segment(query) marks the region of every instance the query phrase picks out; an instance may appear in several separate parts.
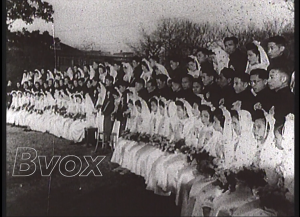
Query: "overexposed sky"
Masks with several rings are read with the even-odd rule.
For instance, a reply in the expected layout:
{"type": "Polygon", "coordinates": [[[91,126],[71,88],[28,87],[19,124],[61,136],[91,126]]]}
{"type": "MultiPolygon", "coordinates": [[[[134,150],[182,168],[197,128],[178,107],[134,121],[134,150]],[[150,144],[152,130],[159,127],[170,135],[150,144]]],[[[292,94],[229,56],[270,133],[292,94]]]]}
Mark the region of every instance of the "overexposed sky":
{"type": "MultiPolygon", "coordinates": [[[[81,47],[84,45],[92,45],[95,50],[102,50],[114,52],[118,52],[120,50],[127,51],[130,49],[126,46],[126,42],[133,42],[139,39],[139,30],[142,26],[150,31],[155,28],[156,22],[161,18],[177,17],[182,18],[187,18],[196,22],[208,22],[224,25],[246,26],[249,22],[253,22],[261,26],[263,20],[273,20],[279,18],[284,18],[288,21],[294,18],[293,13],[286,9],[285,4],[283,0],[45,0],[54,6],[54,24],[47,23],[37,18],[32,25],[25,26],[29,31],[33,30],[48,31],[52,33],[53,27],[55,32],[55,36],[60,38],[62,42],[75,47],[81,47]]],[[[11,30],[20,30],[26,25],[21,21],[15,21],[11,30]]]]}

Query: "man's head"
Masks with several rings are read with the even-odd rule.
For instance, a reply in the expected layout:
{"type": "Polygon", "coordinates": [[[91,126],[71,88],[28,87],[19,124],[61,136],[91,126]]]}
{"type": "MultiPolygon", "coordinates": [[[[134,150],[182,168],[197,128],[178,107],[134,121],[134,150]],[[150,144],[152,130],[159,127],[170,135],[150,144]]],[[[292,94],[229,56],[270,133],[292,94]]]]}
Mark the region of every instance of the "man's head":
{"type": "Polygon", "coordinates": [[[233,36],[234,37],[227,37],[224,39],[225,49],[225,50],[229,55],[235,52],[237,48],[238,43],[238,39],[237,38],[233,36]]]}
{"type": "Polygon", "coordinates": [[[220,73],[220,74],[216,79],[217,84],[222,88],[233,84],[233,82],[235,71],[233,69],[229,68],[223,68],[220,73]]]}
{"type": "Polygon", "coordinates": [[[201,78],[194,78],[192,83],[192,87],[194,94],[201,94],[202,91],[204,86],[201,78]]]}
{"type": "Polygon", "coordinates": [[[135,68],[139,65],[141,61],[140,57],[136,56],[134,56],[132,60],[132,64],[133,68],[135,68]]]}
{"type": "Polygon", "coordinates": [[[234,80],[233,87],[236,93],[240,93],[247,89],[247,88],[249,84],[250,78],[249,74],[245,73],[236,73],[234,77],[234,80]]]}
{"type": "Polygon", "coordinates": [[[166,75],[162,74],[158,74],[156,77],[156,81],[158,89],[162,89],[167,85],[167,81],[168,77],[166,75]]]}
{"type": "Polygon", "coordinates": [[[188,74],[186,75],[184,75],[181,80],[181,85],[184,91],[185,90],[192,89],[192,86],[193,76],[192,76],[188,74]]]}
{"type": "Polygon", "coordinates": [[[178,56],[171,56],[170,59],[170,66],[172,69],[173,70],[174,70],[179,66],[180,62],[180,60],[178,56]]]}
{"type": "Polygon", "coordinates": [[[181,90],[181,79],[177,77],[176,77],[172,79],[171,82],[171,87],[173,92],[177,92],[181,90]]]}
{"type": "Polygon", "coordinates": [[[273,36],[275,37],[270,37],[268,40],[268,52],[267,52],[270,59],[272,59],[282,55],[285,49],[286,41],[284,37],[280,36],[273,36]]]}
{"type": "Polygon", "coordinates": [[[135,90],[138,92],[143,89],[145,85],[145,81],[141,78],[137,79],[135,81],[135,90]]]}
{"type": "Polygon", "coordinates": [[[209,56],[209,50],[205,48],[198,48],[196,52],[196,56],[199,63],[200,64],[208,60],[209,56]]]}
{"type": "Polygon", "coordinates": [[[204,86],[207,86],[213,83],[214,83],[215,79],[216,78],[218,74],[217,73],[212,67],[206,67],[202,69],[202,71],[201,78],[204,86]]]}
{"type": "Polygon", "coordinates": [[[159,62],[159,57],[157,56],[152,56],[149,58],[150,66],[153,68],[156,64],[157,63],[159,62]]]}
{"type": "Polygon", "coordinates": [[[84,84],[84,78],[79,78],[78,81],[78,85],[82,87],[84,84]]]}
{"type": "Polygon", "coordinates": [[[150,93],[156,89],[156,81],[154,79],[150,79],[146,84],[146,88],[148,92],[149,93],[150,93]]]}
{"type": "Polygon", "coordinates": [[[111,87],[113,84],[113,77],[110,75],[106,75],[105,78],[105,86],[107,87],[111,87]]]}
{"type": "Polygon", "coordinates": [[[275,90],[276,91],[281,89],[284,87],[289,86],[290,80],[291,78],[291,74],[290,74],[288,69],[283,67],[281,68],[279,68],[271,69],[269,73],[268,85],[271,90],[275,90]]]}
{"type": "Polygon", "coordinates": [[[255,70],[251,70],[250,75],[250,84],[255,93],[257,93],[261,91],[267,87],[269,75],[268,71],[267,71],[263,69],[253,69],[255,70]]]}

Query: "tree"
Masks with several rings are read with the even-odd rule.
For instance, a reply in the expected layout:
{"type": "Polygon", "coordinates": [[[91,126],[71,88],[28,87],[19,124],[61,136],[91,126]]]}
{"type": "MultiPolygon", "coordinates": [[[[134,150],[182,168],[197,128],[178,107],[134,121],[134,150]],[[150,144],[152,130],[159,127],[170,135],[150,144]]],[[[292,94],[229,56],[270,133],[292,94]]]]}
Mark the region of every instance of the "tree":
{"type": "Polygon", "coordinates": [[[6,2],[6,6],[7,16],[6,20],[7,30],[12,25],[14,21],[19,19],[23,20],[26,24],[32,24],[35,18],[40,18],[46,21],[47,22],[53,22],[53,15],[54,11],[52,5],[42,0],[7,0],[6,2]]]}

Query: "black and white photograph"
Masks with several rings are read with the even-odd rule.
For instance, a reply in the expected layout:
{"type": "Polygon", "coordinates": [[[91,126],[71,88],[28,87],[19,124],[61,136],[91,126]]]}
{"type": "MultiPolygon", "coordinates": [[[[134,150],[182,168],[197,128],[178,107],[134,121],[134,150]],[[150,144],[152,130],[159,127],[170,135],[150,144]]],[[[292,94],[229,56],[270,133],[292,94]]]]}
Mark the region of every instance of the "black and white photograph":
{"type": "Polygon", "coordinates": [[[5,37],[3,41],[5,94],[6,142],[3,155],[6,160],[5,182],[6,200],[5,216],[278,216],[296,216],[295,185],[295,115],[297,84],[296,79],[295,0],[6,0],[1,3],[6,9],[5,37]]]}

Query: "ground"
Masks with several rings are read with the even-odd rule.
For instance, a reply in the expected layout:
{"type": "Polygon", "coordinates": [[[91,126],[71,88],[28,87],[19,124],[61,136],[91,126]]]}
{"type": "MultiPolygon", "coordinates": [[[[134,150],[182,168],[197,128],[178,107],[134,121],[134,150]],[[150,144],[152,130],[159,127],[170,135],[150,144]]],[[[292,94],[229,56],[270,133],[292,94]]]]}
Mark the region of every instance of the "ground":
{"type": "MultiPolygon", "coordinates": [[[[6,180],[6,208],[7,216],[115,216],[119,216],[123,215],[132,216],[179,216],[180,212],[179,207],[175,207],[175,199],[173,196],[167,197],[155,195],[152,191],[145,190],[144,178],[131,174],[121,175],[111,170],[117,166],[110,163],[111,154],[107,154],[104,160],[98,165],[103,177],[95,177],[91,174],[87,177],[74,177],[70,178],[62,176],[56,167],[52,174],[51,179],[48,177],[42,177],[38,166],[36,171],[33,175],[26,177],[20,177],[12,176],[17,147],[30,147],[36,149],[38,155],[45,155],[49,160],[53,155],[75,155],[79,157],[83,160],[83,155],[91,155],[92,148],[71,144],[70,141],[56,137],[47,133],[43,133],[31,131],[26,131],[22,128],[7,125],[6,180]]],[[[35,161],[38,165],[38,159],[35,161]]]]}

